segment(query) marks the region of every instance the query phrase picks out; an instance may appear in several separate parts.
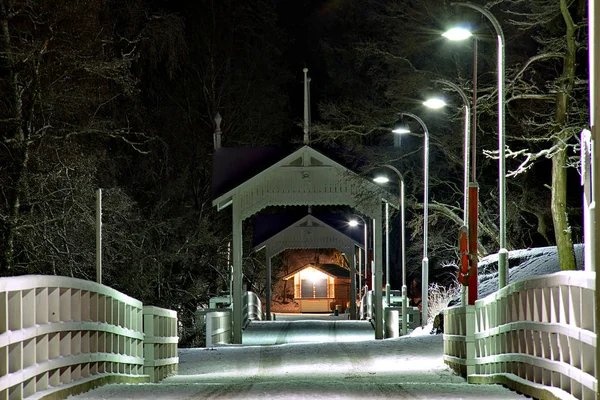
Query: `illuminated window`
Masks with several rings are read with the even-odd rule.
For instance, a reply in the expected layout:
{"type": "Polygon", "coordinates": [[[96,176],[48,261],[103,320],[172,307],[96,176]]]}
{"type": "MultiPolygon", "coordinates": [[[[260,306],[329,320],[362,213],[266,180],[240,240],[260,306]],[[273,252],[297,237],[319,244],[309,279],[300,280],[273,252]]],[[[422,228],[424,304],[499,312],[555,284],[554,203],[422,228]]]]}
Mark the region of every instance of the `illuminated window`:
{"type": "Polygon", "coordinates": [[[327,298],[327,275],[311,267],[310,267],[300,272],[301,290],[301,298],[327,298]]]}

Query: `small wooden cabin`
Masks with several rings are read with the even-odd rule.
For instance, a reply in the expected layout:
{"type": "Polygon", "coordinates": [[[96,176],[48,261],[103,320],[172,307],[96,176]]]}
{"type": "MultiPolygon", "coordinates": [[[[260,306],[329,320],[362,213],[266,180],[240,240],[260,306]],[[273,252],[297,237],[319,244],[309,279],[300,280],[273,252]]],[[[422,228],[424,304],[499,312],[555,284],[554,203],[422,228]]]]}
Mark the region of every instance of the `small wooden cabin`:
{"type": "Polygon", "coordinates": [[[334,310],[336,305],[341,306],[341,311],[345,312],[346,306],[350,299],[350,274],[348,270],[336,264],[313,264],[311,263],[283,277],[284,281],[293,279],[294,283],[294,300],[299,303],[300,308],[300,312],[312,313],[331,312],[334,310]]]}

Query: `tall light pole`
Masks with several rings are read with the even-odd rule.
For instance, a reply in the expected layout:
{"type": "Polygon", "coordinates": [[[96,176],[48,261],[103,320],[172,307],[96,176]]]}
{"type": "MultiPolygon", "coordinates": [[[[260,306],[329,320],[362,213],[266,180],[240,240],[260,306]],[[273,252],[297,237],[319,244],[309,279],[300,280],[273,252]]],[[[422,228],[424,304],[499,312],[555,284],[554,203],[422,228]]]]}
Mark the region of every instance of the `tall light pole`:
{"type": "MultiPolygon", "coordinates": [[[[428,274],[429,270],[428,265],[428,193],[429,171],[429,133],[426,125],[419,117],[411,113],[404,112],[400,114],[401,118],[407,116],[417,121],[423,130],[424,134],[424,211],[423,234],[423,248],[422,271],[422,325],[427,325],[428,315],[428,274]]],[[[403,123],[394,127],[393,132],[399,134],[408,133],[411,131],[406,124],[403,123]]]]}
{"type": "MultiPolygon", "coordinates": [[[[592,182],[591,201],[590,206],[591,222],[590,226],[591,234],[586,236],[590,239],[585,245],[596,249],[600,248],[600,209],[597,205],[597,196],[600,186],[600,174],[596,173],[600,165],[600,142],[598,128],[598,123],[600,119],[600,54],[596,46],[600,43],[600,5],[598,0],[589,0],[588,5],[589,22],[588,26],[589,70],[590,125],[592,141],[591,156],[592,182]]],[[[600,266],[600,251],[596,250],[592,252],[592,271],[596,272],[595,285],[595,332],[598,338],[600,323],[600,308],[598,304],[600,289],[600,282],[597,277],[600,266]]],[[[598,382],[600,378],[600,346],[597,345],[595,355],[595,377],[598,382]]],[[[600,384],[596,389],[596,398],[600,398],[600,384]]]]}
{"type": "MultiPolygon", "coordinates": [[[[464,110],[464,138],[463,147],[464,153],[463,157],[464,167],[463,175],[464,179],[463,188],[463,217],[464,225],[468,225],[468,190],[469,178],[470,156],[471,139],[470,136],[470,103],[464,91],[457,85],[450,81],[442,79],[437,79],[432,82],[445,85],[451,88],[459,94],[463,102],[464,110]]],[[[446,106],[446,102],[440,99],[434,98],[433,99],[429,99],[423,103],[426,107],[434,109],[439,109],[446,106]]],[[[473,172],[473,181],[475,176],[473,172]]]]}
{"type": "MultiPolygon", "coordinates": [[[[364,242],[363,257],[359,257],[359,278],[358,282],[359,292],[362,299],[362,289],[363,289],[362,285],[363,265],[364,265],[366,271],[368,260],[368,253],[367,248],[368,250],[367,233],[367,224],[364,218],[356,213],[352,216],[359,218],[362,222],[363,226],[364,242]],[[364,264],[362,263],[364,258],[364,264]]],[[[351,227],[355,227],[359,225],[358,221],[355,219],[351,219],[348,223],[351,227]]]]}
{"type": "MultiPolygon", "coordinates": [[[[463,101],[464,111],[464,191],[463,219],[465,228],[461,228],[461,232],[467,232],[466,243],[466,248],[460,247],[461,257],[459,272],[459,277],[464,275],[468,276],[467,281],[462,278],[459,279],[461,283],[461,304],[467,304],[467,292],[464,285],[468,284],[469,288],[468,304],[473,304],[477,298],[477,230],[478,215],[477,217],[478,187],[476,181],[476,125],[474,120],[472,131],[470,128],[470,123],[471,111],[469,101],[464,91],[457,85],[447,80],[439,79],[434,82],[446,85],[458,93],[463,101]],[[466,265],[463,256],[463,252],[470,253],[470,259],[467,258],[466,265]],[[471,180],[469,180],[469,165],[471,168],[471,180]],[[473,224],[469,225],[472,218],[473,224]],[[471,270],[470,274],[467,272],[471,270]],[[470,148],[472,149],[471,155],[470,148]]],[[[433,109],[440,109],[446,105],[445,101],[435,98],[422,103],[426,106],[433,109]]],[[[474,90],[473,113],[475,116],[476,84],[476,66],[474,66],[474,90]]]]}
{"type": "MultiPolygon", "coordinates": [[[[505,91],[504,87],[505,79],[505,41],[502,29],[498,21],[488,9],[475,4],[463,2],[452,2],[451,5],[471,8],[481,13],[492,23],[497,35],[497,68],[498,90],[498,132],[499,154],[499,219],[500,231],[498,259],[498,266],[499,288],[505,287],[508,282],[508,252],[506,248],[506,197],[505,148],[505,91]]],[[[465,37],[465,30],[456,29],[451,31],[457,32],[461,31],[463,37],[457,37],[454,39],[449,35],[450,31],[444,35],[452,40],[462,40],[471,35],[465,37]]]]}
{"type": "MultiPolygon", "coordinates": [[[[406,248],[405,243],[405,195],[404,188],[405,188],[403,175],[399,171],[398,169],[391,165],[386,164],[382,166],[395,172],[398,177],[399,187],[399,199],[401,224],[401,249],[402,255],[401,262],[402,284],[402,322],[401,335],[407,335],[407,295],[405,259],[406,248]]],[[[389,268],[387,272],[386,291],[386,299],[388,306],[390,302],[389,268]]],[[[378,176],[373,180],[377,183],[385,183],[390,182],[388,178],[384,176],[378,176]]],[[[387,252],[389,255],[389,240],[386,244],[388,250],[387,252]]]]}

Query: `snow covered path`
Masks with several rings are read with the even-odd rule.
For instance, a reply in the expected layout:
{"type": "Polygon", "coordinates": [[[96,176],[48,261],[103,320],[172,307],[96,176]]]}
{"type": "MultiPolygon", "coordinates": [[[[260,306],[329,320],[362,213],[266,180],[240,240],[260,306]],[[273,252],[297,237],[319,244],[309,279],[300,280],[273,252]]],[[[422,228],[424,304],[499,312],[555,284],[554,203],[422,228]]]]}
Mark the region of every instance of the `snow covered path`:
{"type": "Polygon", "coordinates": [[[288,316],[278,315],[276,321],[252,321],[244,332],[242,339],[244,345],[262,345],[317,342],[355,342],[375,339],[374,330],[369,321],[349,321],[344,314],[338,317],[314,314],[310,320],[301,319],[303,315],[293,314],[288,316]]]}
{"type": "MultiPolygon", "coordinates": [[[[442,361],[442,336],[421,335],[395,339],[353,341],[366,334],[373,335],[372,330],[366,330],[364,324],[354,321],[330,321],[328,326],[324,321],[312,322],[303,328],[316,340],[331,340],[323,343],[291,343],[261,346],[253,345],[232,346],[204,349],[180,349],[179,375],[168,378],[159,384],[131,385],[109,385],[72,398],[81,400],[120,399],[347,399],[522,399],[525,397],[498,385],[468,385],[464,379],[454,374],[442,361]]],[[[292,327],[282,322],[275,325],[271,342],[284,342],[293,339],[292,327]]],[[[260,336],[266,337],[266,328],[260,323],[260,336]]],[[[245,341],[255,342],[259,339],[246,336],[245,341]]]]}

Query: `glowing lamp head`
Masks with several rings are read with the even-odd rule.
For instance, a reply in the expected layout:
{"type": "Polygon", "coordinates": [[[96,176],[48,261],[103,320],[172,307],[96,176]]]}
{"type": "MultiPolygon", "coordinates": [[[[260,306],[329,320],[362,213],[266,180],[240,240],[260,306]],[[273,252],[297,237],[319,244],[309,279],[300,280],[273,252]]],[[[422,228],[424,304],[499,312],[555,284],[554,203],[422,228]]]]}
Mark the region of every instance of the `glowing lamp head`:
{"type": "Polygon", "coordinates": [[[355,227],[359,225],[358,221],[355,219],[353,219],[349,221],[348,224],[351,227],[355,227]]]}
{"type": "Polygon", "coordinates": [[[385,176],[378,176],[374,178],[373,181],[377,183],[387,183],[389,182],[389,178],[385,176]]]}
{"type": "Polygon", "coordinates": [[[464,28],[458,27],[456,27],[449,30],[442,34],[442,36],[443,36],[449,40],[455,41],[459,41],[467,39],[472,36],[472,33],[468,30],[464,28]]]}
{"type": "Polygon", "coordinates": [[[403,134],[410,133],[410,128],[402,116],[395,124],[392,130],[393,133],[399,134],[403,134]]]}
{"type": "Polygon", "coordinates": [[[444,107],[447,105],[445,101],[439,98],[432,98],[422,103],[427,107],[433,109],[439,109],[444,107]]]}

